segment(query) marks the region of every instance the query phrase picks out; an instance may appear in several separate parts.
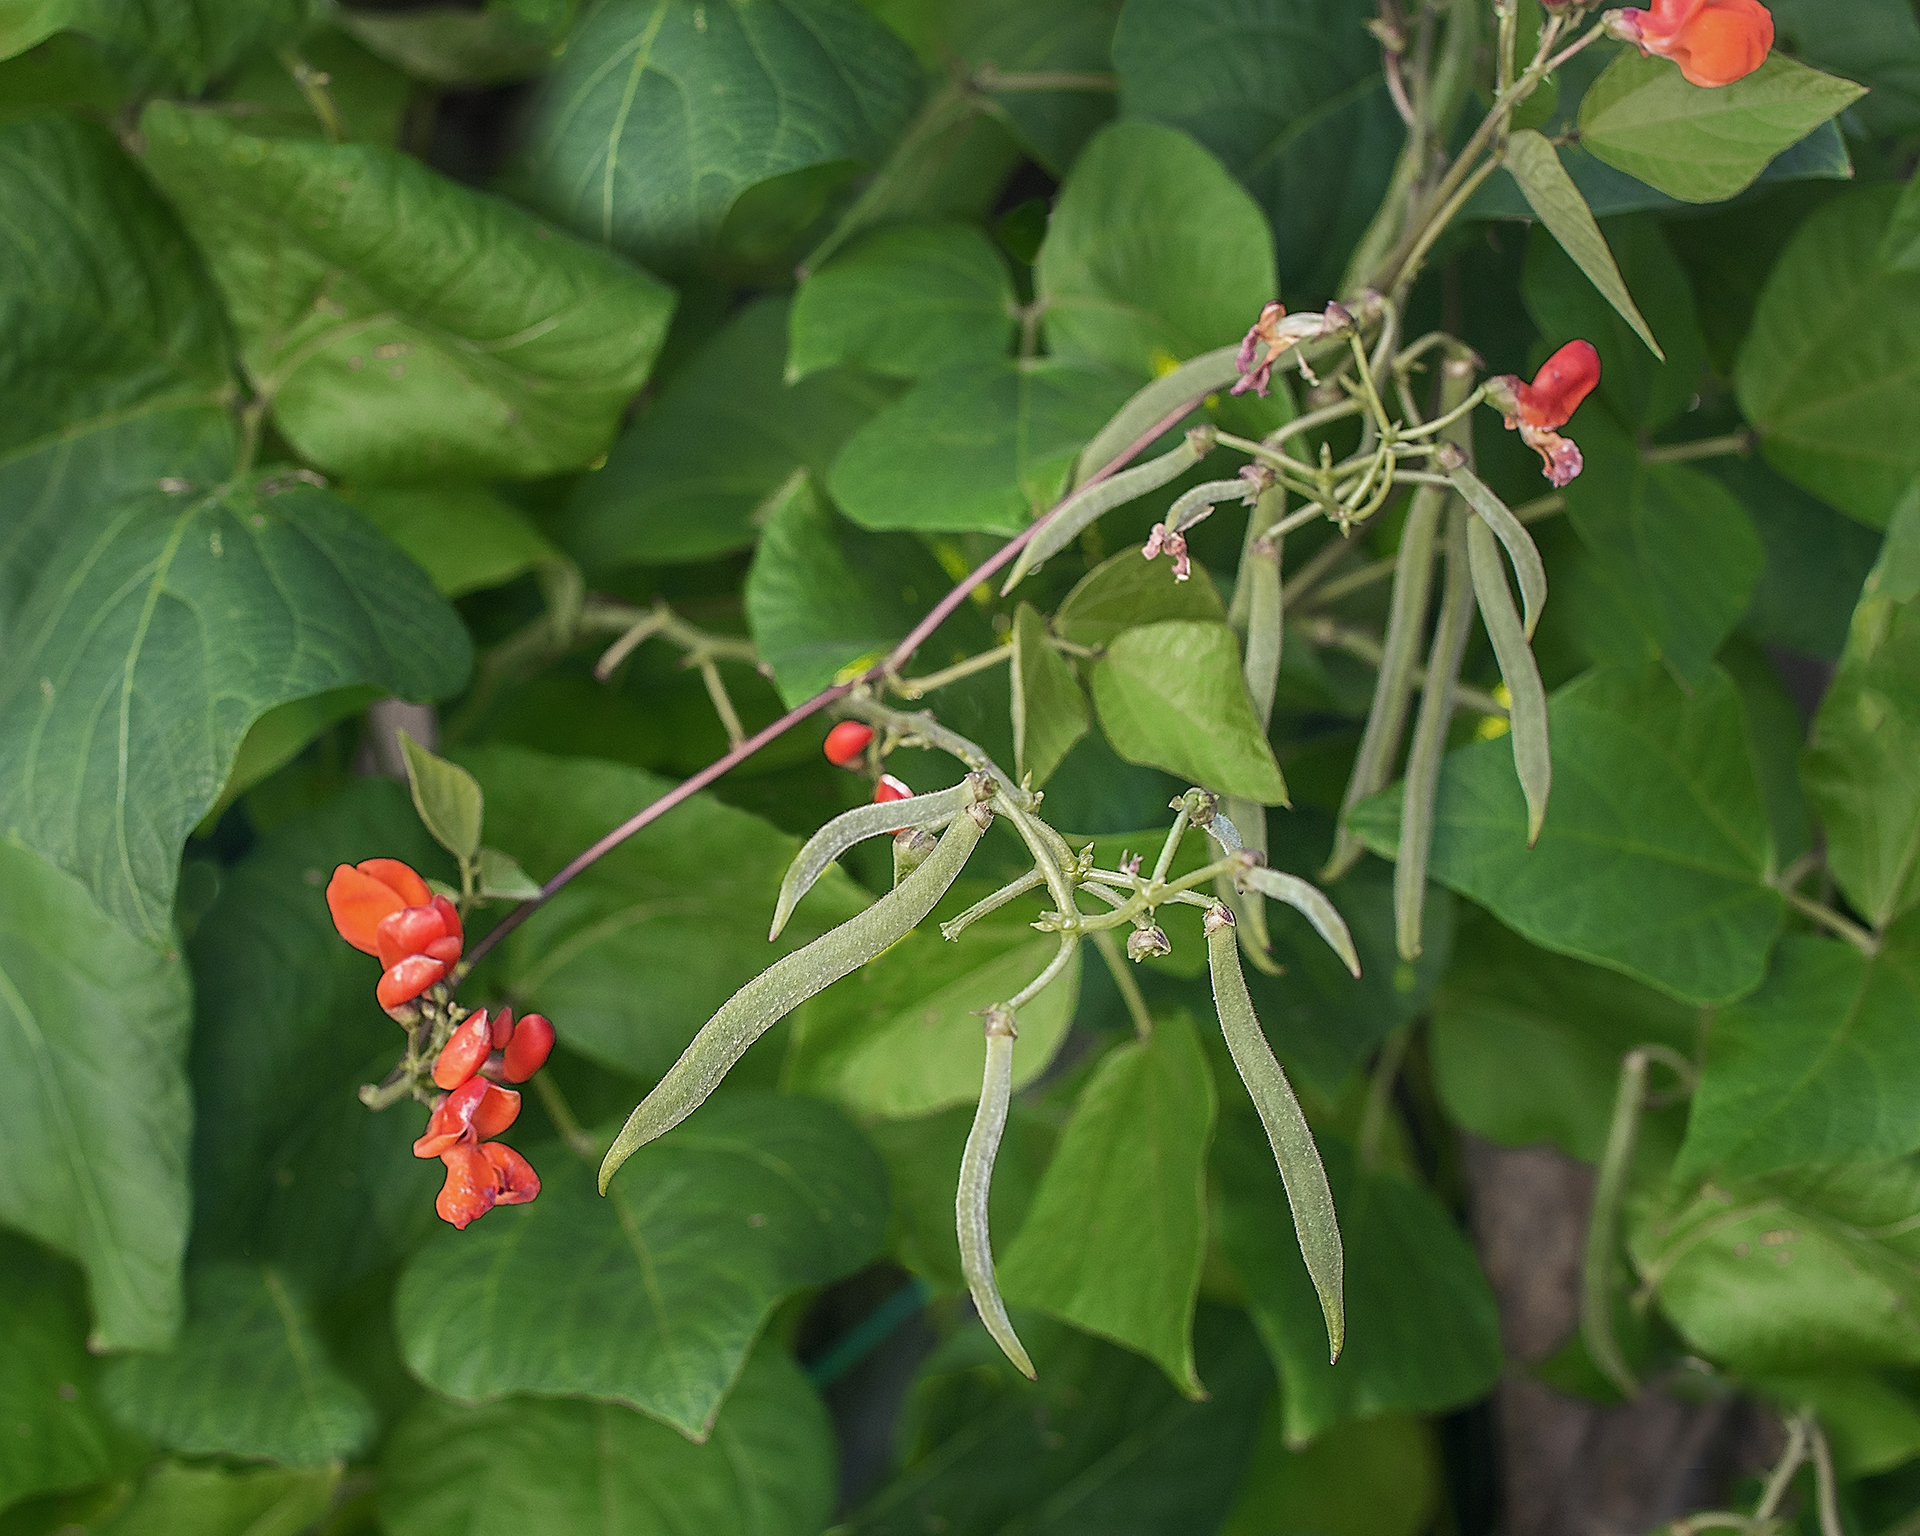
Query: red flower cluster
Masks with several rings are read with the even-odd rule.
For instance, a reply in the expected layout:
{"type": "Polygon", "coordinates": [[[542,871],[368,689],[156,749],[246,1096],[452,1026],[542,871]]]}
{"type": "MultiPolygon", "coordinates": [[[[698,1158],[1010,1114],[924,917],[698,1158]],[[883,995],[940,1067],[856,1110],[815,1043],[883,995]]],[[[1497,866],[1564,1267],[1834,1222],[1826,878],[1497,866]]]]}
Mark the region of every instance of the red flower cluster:
{"type": "Polygon", "coordinates": [[[434,895],[420,876],[402,861],[372,858],[356,866],[338,865],[325,893],[336,928],[348,942],[364,952],[377,955],[384,970],[376,991],[380,1005],[390,1011],[406,1004],[443,979],[463,950],[463,931],[458,913],[447,897],[434,895]]]}
{"type": "Polygon", "coordinates": [[[1485,387],[1487,400],[1504,414],[1508,429],[1518,429],[1524,441],[1542,455],[1545,477],[1556,487],[1563,487],[1580,474],[1584,463],[1577,445],[1552,430],[1565,424],[1600,380],[1601,364],[1596,348],[1582,339],[1565,344],[1544,364],[1530,384],[1510,375],[1491,377],[1485,387]]]}
{"type": "Polygon", "coordinates": [[[1766,59],[1774,41],[1774,23],[1769,11],[1759,0],[1656,0],[1651,9],[1629,8],[1609,13],[1605,19],[1607,31],[1637,45],[1644,56],[1659,56],[1675,61],[1687,82],[1710,89],[1728,85],[1756,71],[1766,59]]]}
{"type": "Polygon", "coordinates": [[[532,1013],[515,1025],[510,1009],[501,1009],[490,1022],[484,1010],[462,1021],[436,1058],[432,1073],[434,1084],[450,1091],[434,1108],[425,1133],[413,1144],[416,1157],[440,1157],[448,1172],[435,1209],[442,1218],[461,1230],[497,1205],[527,1203],[538,1195],[541,1183],[531,1166],[513,1149],[491,1140],[512,1125],[520,1110],[520,1094],[488,1080],[495,1073],[511,1082],[524,1082],[541,1068],[552,1048],[555,1033],[546,1018],[532,1013]]]}

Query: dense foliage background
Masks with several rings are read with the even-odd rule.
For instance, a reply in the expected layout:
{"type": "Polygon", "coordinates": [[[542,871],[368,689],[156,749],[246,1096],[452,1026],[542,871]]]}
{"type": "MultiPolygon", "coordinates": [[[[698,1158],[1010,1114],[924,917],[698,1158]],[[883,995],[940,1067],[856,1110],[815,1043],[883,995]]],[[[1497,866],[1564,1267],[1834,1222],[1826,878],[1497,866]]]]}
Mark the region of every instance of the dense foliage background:
{"type": "MultiPolygon", "coordinates": [[[[1726,95],[1649,117],[1666,63],[1593,47],[1520,107],[1590,204],[1662,362],[1496,173],[1447,225],[1406,305],[1402,338],[1444,328],[1505,374],[1585,337],[1604,374],[1571,426],[1587,468],[1561,497],[1492,411],[1474,418],[1477,471],[1531,526],[1551,587],[1533,649],[1551,699],[1553,802],[1531,850],[1494,651],[1474,632],[1440,785],[1417,959],[1395,946],[1396,793],[1361,801],[1346,825],[1370,850],[1329,885],[1363,962],[1356,981],[1294,910],[1267,908],[1278,974],[1248,970],[1255,1004],[1317,1131],[1346,1242],[1348,1348],[1336,1366],[1261,1130],[1214,1027],[1198,914],[1166,908],[1172,952],[1118,978],[1088,955],[1024,1010],[992,1213],[1001,1282],[1040,1377],[1024,1383],[972,1320],[952,1226],[954,1179],[982,1072],[977,1019],[1053,953],[1030,897],[945,944],[930,922],[778,1025],[699,1113],[595,1194],[596,1153],[728,994],[892,884],[884,841],[830,869],[771,950],[762,931],[799,841],[872,788],[822,759],[816,715],[595,864],[489,953],[462,995],[550,1015],[561,1045],[510,1138],[540,1170],[540,1199],[456,1233],[437,1220],[418,1107],[363,1108],[401,1046],[320,894],[336,864],[385,856],[459,884],[399,781],[398,723],[468,770],[483,790],[494,899],[468,920],[477,935],[597,838],[753,731],[886,653],[951,587],[1090,469],[1088,444],[1141,387],[1240,337],[1270,299],[1317,311],[1396,230],[1411,173],[1380,38],[1418,39],[1407,66],[1456,70],[1434,148],[1461,145],[1498,89],[1492,0],[516,0],[344,9],[307,0],[0,0],[0,1532],[228,1533],[871,1533],[1326,1536],[1637,1531],[1702,1508],[1770,1506],[1805,1532],[1920,1533],[1920,404],[1920,25],[1908,0],[1782,0],[1775,63],[1726,95]]],[[[977,587],[906,670],[989,659],[926,695],[942,723],[1043,783],[1053,826],[1149,859],[1189,782],[1258,797],[1272,765],[1271,864],[1310,877],[1327,862],[1371,699],[1407,495],[1347,537],[1315,521],[1284,541],[1285,647],[1265,741],[1242,688],[1239,508],[1195,527],[1188,584],[1137,548],[1214,460],[1100,520],[1010,596],[977,587]]],[[[1194,418],[1254,438],[1327,401],[1286,373],[1270,397],[1211,395],[1194,418]]],[[[1000,825],[938,917],[1026,868],[1000,825]]],[[[922,792],[957,781],[947,757],[906,747],[885,765],[922,792]]],[[[1292,450],[1352,452],[1355,424],[1332,420],[1292,450]]]]}

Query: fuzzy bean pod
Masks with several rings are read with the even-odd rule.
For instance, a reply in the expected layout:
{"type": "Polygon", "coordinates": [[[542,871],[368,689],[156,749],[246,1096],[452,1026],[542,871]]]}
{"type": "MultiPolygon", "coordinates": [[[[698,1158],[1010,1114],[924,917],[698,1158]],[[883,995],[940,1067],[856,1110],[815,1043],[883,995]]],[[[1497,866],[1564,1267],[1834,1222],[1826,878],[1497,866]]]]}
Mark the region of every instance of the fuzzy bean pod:
{"type": "Polygon", "coordinates": [[[1504,503],[1465,465],[1449,472],[1449,478],[1474,511],[1503,545],[1512,564],[1522,595],[1525,639],[1531,641],[1547,596],[1547,582],[1543,561],[1531,536],[1504,503]]]}
{"type": "Polygon", "coordinates": [[[1076,466],[1075,485],[1085,481],[1177,408],[1228,387],[1239,379],[1238,345],[1229,345],[1197,356],[1138,390],[1085,447],[1076,466]]]}
{"type": "Polygon", "coordinates": [[[962,1157],[956,1196],[956,1223],[963,1270],[976,1310],[989,1333],[1016,1367],[1032,1380],[1037,1374],[1009,1319],[996,1282],[989,1227],[989,1201],[993,1167],[1007,1119],[1012,1085],[1012,1054],[1016,1033],[1013,1014],[1002,1007],[990,1010],[985,1021],[986,1051],[982,1093],[962,1157]]]}
{"type": "Polygon", "coordinates": [[[1329,898],[1313,884],[1297,876],[1262,866],[1252,866],[1236,878],[1235,885],[1242,890],[1252,890],[1293,907],[1305,917],[1356,978],[1361,975],[1361,966],[1347,925],[1329,898]]]}
{"type": "Polygon", "coordinates": [[[1547,702],[1543,684],[1519,614],[1515,610],[1494,534],[1483,519],[1475,518],[1468,528],[1469,563],[1478,606],[1510,696],[1510,734],[1516,769],[1528,810],[1528,846],[1535,845],[1546,814],[1552,779],[1547,702]]]}

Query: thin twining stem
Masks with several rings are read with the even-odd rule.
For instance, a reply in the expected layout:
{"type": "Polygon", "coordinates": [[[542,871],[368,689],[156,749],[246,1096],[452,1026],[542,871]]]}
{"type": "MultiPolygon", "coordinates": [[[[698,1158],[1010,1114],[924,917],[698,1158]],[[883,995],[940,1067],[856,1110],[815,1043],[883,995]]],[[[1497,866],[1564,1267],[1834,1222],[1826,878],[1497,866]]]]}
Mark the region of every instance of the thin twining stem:
{"type": "Polygon", "coordinates": [[[1726,435],[1683,443],[1652,446],[1641,451],[1641,462],[1646,465],[1675,464],[1705,458],[1735,455],[1746,456],[1752,453],[1758,442],[1758,435],[1748,428],[1726,435]]]}

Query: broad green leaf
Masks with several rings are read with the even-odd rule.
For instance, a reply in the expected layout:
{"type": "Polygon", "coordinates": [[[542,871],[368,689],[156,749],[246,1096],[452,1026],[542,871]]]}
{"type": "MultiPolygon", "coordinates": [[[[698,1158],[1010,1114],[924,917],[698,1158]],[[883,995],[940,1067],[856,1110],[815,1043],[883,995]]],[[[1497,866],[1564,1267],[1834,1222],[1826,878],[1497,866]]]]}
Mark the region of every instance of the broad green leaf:
{"type": "Polygon", "coordinates": [[[140,118],[147,165],[196,236],[229,305],[247,370],[283,435],[310,461],[336,474],[402,481],[501,476],[534,477],[583,466],[608,448],[626,404],[648,375],[675,301],[665,286],[608,253],[556,233],[505,201],[462,188],[394,148],[252,137],[220,113],[157,102],[140,118]]]}
{"type": "Polygon", "coordinates": [[[1037,1307],[1153,1359],[1185,1396],[1200,1399],[1206,1392],[1195,1373],[1192,1326],[1206,1239],[1205,1166],[1216,1106],[1211,1073],[1191,1019],[1181,1011],[1158,1017],[1151,1037],[1122,1044],[1103,1057],[1081,1091],[1018,1236],[1000,1261],[1002,1290],[1012,1304],[1037,1307]]]}
{"type": "Polygon", "coordinates": [[[695,1532],[744,1536],[817,1536],[834,1511],[836,1475],[832,1427],[819,1399],[787,1355],[768,1345],[751,1356],[707,1443],[694,1445],[673,1430],[615,1403],[519,1400],[468,1406],[429,1397],[400,1424],[386,1452],[380,1495],[381,1527],[392,1536],[497,1536],[594,1531],[600,1536],[675,1536],[695,1532]]]}
{"type": "Polygon", "coordinates": [[[215,801],[248,727],[268,709],[290,700],[362,683],[418,699],[451,694],[467,675],[471,649],[463,626],[410,563],[331,495],[271,473],[209,494],[156,492],[95,513],[61,542],[22,609],[7,683],[0,685],[0,824],[29,847],[86,881],[113,919],[155,944],[167,943],[178,858],[186,835],[215,801]]]}
{"type": "Polygon", "coordinates": [[[1045,622],[1031,606],[1023,602],[1017,610],[1013,636],[1014,655],[1011,665],[1012,704],[1017,772],[1041,787],[1051,776],[1073,746],[1091,727],[1087,702],[1071,664],[1049,644],[1045,622]]]}
{"type": "Polygon", "coordinates": [[[1034,272],[1036,296],[1044,306],[1048,350],[1064,359],[1151,378],[1201,353],[1237,342],[1279,290],[1272,259],[1272,238],[1261,209],[1211,154],[1182,132],[1145,122],[1124,122],[1102,129],[1082,154],[1055,205],[1034,272]]]}
{"type": "MultiPolygon", "coordinates": [[[[734,991],[778,958],[858,911],[867,900],[847,876],[831,870],[816,884],[776,947],[766,944],[762,923],[774,910],[780,881],[800,843],[749,813],[701,795],[630,839],[574,880],[515,931],[505,944],[504,988],[519,1008],[536,1008],[551,1018],[563,1043],[648,1080],[663,1075],[698,1029],[734,991]]],[[[670,782],[622,765],[586,758],[559,758],[514,747],[489,747],[461,756],[485,791],[489,839],[538,880],[549,879],[582,848],[673,787],[670,782]]]]}
{"type": "Polygon", "coordinates": [[[1801,773],[1809,796],[1826,830],[1828,864],[1842,891],[1871,925],[1879,929],[1920,900],[1920,669],[1920,604],[1898,563],[1902,544],[1920,533],[1920,494],[1910,494],[1896,514],[1881,561],[1866,582],[1840,665],[1815,717],[1801,773]]]}
{"type": "MultiPolygon", "coordinates": [[[[995,12],[964,41],[963,51],[969,61],[1010,73],[1098,76],[1111,73],[1114,27],[1122,7],[1116,0],[1022,0],[985,7],[938,6],[964,22],[975,20],[980,11],[995,12]]],[[[1114,115],[1117,103],[1113,89],[1021,90],[990,91],[996,107],[1030,155],[1054,177],[1064,179],[1089,138],[1114,115]]]]}
{"type": "Polygon", "coordinates": [[[1213,1164],[1222,1189],[1216,1219],[1224,1248],[1246,1290],[1250,1310],[1280,1377],[1287,1441],[1298,1446],[1343,1422],[1393,1411],[1437,1411],[1474,1400],[1492,1388],[1502,1368],[1498,1320],[1493,1297],[1465,1235],[1429,1191],[1390,1171],[1364,1168],[1343,1143],[1320,1139],[1346,1252],[1347,1344],[1338,1365],[1328,1365],[1318,1301],[1300,1256],[1281,1183],[1273,1173],[1256,1123],[1244,1113],[1229,1113],[1220,1130],[1213,1164]]]}
{"type": "MultiPolygon", "coordinates": [[[[1036,934],[1023,921],[989,919],[974,924],[950,944],[930,921],[800,1008],[795,1017],[796,1035],[785,1066],[786,1086],[831,1098],[856,1115],[905,1119],[978,1100],[984,1050],[978,1014],[1014,995],[1042,970],[1059,949],[1057,937],[1036,934]]],[[[1079,958],[1019,1015],[1019,1036],[1014,1049],[1014,1087],[1025,1087],[1047,1069],[1071,1026],[1079,992],[1079,958]]]]}
{"type": "Polygon", "coordinates": [[[1092,668],[1092,689],[1102,728],[1118,753],[1128,761],[1159,767],[1215,791],[1266,804],[1287,804],[1287,788],[1246,692],[1236,637],[1227,625],[1180,620],[1159,622],[1130,629],[1117,636],[1092,668]]]}
{"type": "Polygon", "coordinates": [[[1799,1375],[1785,1374],[1761,1376],[1750,1383],[1759,1393],[1789,1412],[1809,1409],[1817,1414],[1831,1447],[1839,1476],[1846,1481],[1895,1468],[1920,1454],[1920,1406],[1886,1374],[1858,1371],[1799,1375]]]}
{"type": "Polygon", "coordinates": [[[1713,668],[1715,652],[1740,621],[1763,570],[1766,555],[1743,506],[1716,478],[1691,464],[1644,464],[1634,436],[1597,413],[1589,413],[1578,428],[1586,469],[1566,490],[1568,516],[1589,557],[1583,570],[1624,617],[1584,626],[1583,637],[1598,659],[1630,663],[1659,658],[1690,686],[1701,684],[1713,668]]]}
{"type": "Polygon", "coordinates": [[[835,458],[828,483],[834,499],[852,520],[868,528],[1010,534],[1019,532],[1063,492],[1081,450],[1133,391],[1122,380],[1062,361],[1043,359],[976,365],[930,377],[852,434],[835,458]]]}
{"type": "Polygon", "coordinates": [[[407,11],[341,9],[335,22],[371,51],[401,67],[416,78],[438,86],[467,86],[491,84],[538,74],[549,66],[579,5],[577,0],[490,0],[474,10],[443,4],[407,11]]]}
{"type": "Polygon", "coordinates": [[[869,1145],[838,1113],[814,1099],[741,1092],[712,1099],[680,1127],[634,1154],[604,1200],[596,1194],[592,1168],[555,1146],[535,1156],[543,1187],[535,1202],[494,1211],[463,1234],[447,1230],[408,1263],[395,1298],[396,1323],[407,1364],[418,1378],[447,1395],[482,1402],[517,1393],[590,1398],[634,1407],[697,1440],[706,1439],[759,1331],[782,1296],[850,1274],[874,1255],[886,1232],[885,1170],[869,1145]]]}
{"type": "Polygon", "coordinates": [[[1510,137],[1505,162],[1535,214],[1601,294],[1656,356],[1664,362],[1666,356],[1635,305],[1591,210],[1551,145],[1537,130],[1521,129],[1510,137]]]}
{"type": "Polygon", "coordinates": [[[0,523],[0,636],[9,633],[32,581],[58,540],[96,508],[154,488],[162,478],[216,481],[232,468],[232,445],[225,407],[234,393],[219,302],[173,214],[103,129],[74,118],[47,115],[0,127],[0,264],[11,276],[0,292],[0,331],[9,341],[0,357],[0,523]],[[81,270],[91,275],[84,286],[67,279],[81,270]]]}
{"type": "Polygon", "coordinates": [[[231,1471],[214,1464],[189,1464],[168,1459],[153,1464],[125,1504],[116,1505],[105,1519],[86,1528],[99,1536],[266,1536],[302,1536],[329,1512],[342,1473],[338,1465],[306,1469],[261,1468],[231,1471]]]}
{"type": "Polygon", "coordinates": [[[442,595],[450,598],[500,586],[521,575],[560,560],[559,553],[519,510],[478,485],[451,485],[429,489],[381,488],[346,489],[341,494],[370,522],[426,572],[442,595]]]}
{"type": "Polygon", "coordinates": [[[1711,466],[1712,472],[1741,502],[1760,540],[1766,561],[1740,625],[1741,632],[1758,642],[1832,660],[1841,656],[1851,616],[1880,548],[1881,536],[1788,482],[1761,459],[1724,459],[1711,466]]]}
{"type": "Polygon", "coordinates": [[[1405,134],[1384,85],[1379,44],[1364,30],[1375,9],[1361,0],[1129,0],[1114,38],[1114,63],[1121,77],[1123,114],[1182,128],[1208,149],[1253,193],[1273,224],[1281,291],[1294,309],[1333,296],[1350,251],[1375,213],[1386,190],[1405,134]]]}
{"type": "Polygon", "coordinates": [[[161,954],[134,939],[99,909],[80,884],[17,846],[0,840],[0,1122],[7,1126],[8,1177],[0,1183],[0,1220],[78,1259],[87,1273],[94,1322],[89,1342],[97,1349],[163,1348],[172,1340],[181,1319],[180,1268],[190,1220],[187,1159],[192,1117],[185,1067],[191,1005],[186,969],[175,953],[161,954]]]}
{"type": "Polygon", "coordinates": [[[905,47],[853,0],[769,0],[751,5],[698,3],[694,0],[609,0],[589,11],[570,38],[533,111],[515,190],[572,229],[665,271],[684,269],[712,247],[735,200],[757,183],[841,161],[877,165],[910,119],[922,74],[905,47]]]}
{"type": "Polygon", "coordinates": [[[219,1264],[196,1267],[188,1277],[189,1312],[177,1344],[167,1353],[126,1356],[109,1364],[101,1388],[112,1414],[162,1448],[183,1454],[258,1458],[293,1466],[311,1466],[351,1457],[366,1446],[376,1427],[372,1404],[329,1360],[305,1301],[273,1267],[219,1264]]]}
{"type": "Polygon", "coordinates": [[[413,1157],[410,1143],[424,1130],[424,1111],[409,1101],[376,1114],[357,1101],[355,1088],[384,1078],[401,1055],[404,1039],[373,998],[380,967],[338,937],[323,896],[334,867],[374,857],[398,857],[431,878],[453,876],[452,863],[430,840],[398,781],[362,778],[321,807],[286,821],[222,874],[218,900],[202,919],[189,947],[199,1008],[193,1060],[196,1257],[270,1264],[302,1292],[324,1299],[393,1264],[439,1225],[432,1206],[444,1173],[437,1162],[413,1157]]]}
{"type": "MultiPolygon", "coordinates": [[[[1555,792],[1538,845],[1527,850],[1525,809],[1505,741],[1480,742],[1448,754],[1439,790],[1430,868],[1433,878],[1489,908],[1502,923],[1541,947],[1603,965],[1654,986],[1681,1001],[1707,1004],[1728,1002],[1759,985],[1784,904],[1767,882],[1772,852],[1768,825],[1751,764],[1737,691],[1723,672],[1712,671],[1690,698],[1664,672],[1604,669],[1585,674],[1549,699],[1555,792]]],[[[1390,856],[1397,843],[1400,795],[1397,786],[1357,807],[1350,822],[1374,850],[1390,856]]]]}
{"type": "Polygon", "coordinates": [[[86,1298],[78,1273],[18,1236],[0,1232],[0,1261],[8,1280],[8,1304],[0,1313],[0,1510],[32,1495],[104,1481],[129,1469],[141,1459],[143,1449],[113,1425],[102,1409],[97,1381],[99,1366],[86,1349],[88,1325],[86,1298]]]}
{"type": "Polygon", "coordinates": [[[369,686],[355,686],[327,691],[275,707],[256,720],[242,740],[220,794],[195,828],[195,835],[209,835],[224,811],[245,793],[294,759],[307,745],[328,728],[366,710],[382,696],[382,690],[369,686]]]}
{"type": "Polygon", "coordinates": [[[1039,1316],[1022,1316],[1018,1326],[1040,1370],[1037,1385],[1016,1376],[981,1329],[968,1329],[937,1350],[916,1385],[900,1438],[903,1466],[847,1522],[849,1536],[925,1536],[929,1513],[941,1520],[943,1536],[992,1536],[1015,1529],[1041,1536],[1160,1536],[1169,1531],[1213,1531],[1225,1514],[1247,1460],[1273,1377],[1244,1315],[1204,1303],[1194,1318],[1195,1359],[1211,1397],[1201,1402],[1183,1401],[1158,1368],[1137,1355],[1039,1316]]]}
{"type": "Polygon", "coordinates": [[[1777,42],[1808,63],[1866,86],[1870,92],[1851,108],[1872,136],[1896,136],[1920,128],[1920,22],[1907,0],[1856,0],[1839,8],[1820,0],[1774,0],[1769,7],[1776,23],[1777,42]]]}
{"type": "Polygon", "coordinates": [[[792,303],[786,379],[792,383],[828,366],[847,364],[894,377],[914,379],[952,367],[1007,358],[1017,332],[1017,301],[1004,258],[980,230],[968,224],[903,225],[874,232],[805,280],[792,303]]]}
{"type": "Polygon", "coordinates": [[[1446,1486],[1434,1426],[1413,1415],[1387,1414],[1341,1424],[1303,1447],[1289,1446],[1284,1431],[1284,1407],[1277,1398],[1263,1419],[1262,1430],[1233,1511],[1217,1536],[1271,1536],[1272,1531],[1310,1531],[1328,1536],[1420,1536],[1431,1528],[1446,1486]]]}
{"type": "Polygon", "coordinates": [[[1736,365],[1735,378],[1742,413],[1761,433],[1764,452],[1776,468],[1831,504],[1870,526],[1883,527],[1920,463],[1920,272],[1891,270],[1879,263],[1880,244],[1900,194],[1893,186],[1867,186],[1834,199],[1806,219],[1771,273],[1736,365]]]}
{"type": "Polygon", "coordinates": [[[768,297],[744,309],[683,368],[619,439],[604,467],[581,480],[557,528],[562,542],[591,568],[701,560],[752,544],[763,524],[806,469],[823,478],[841,442],[890,398],[895,387],[836,370],[788,387],[781,378],[788,323],[786,301],[768,297]]]}
{"type": "MultiPolygon", "coordinates": [[[[837,516],[806,478],[776,502],[767,520],[746,581],[745,600],[749,628],[785,702],[791,707],[834,684],[845,667],[870,664],[891,650],[944,594],[952,582],[922,543],[908,535],[868,533],[837,516]]],[[[963,614],[950,621],[926,652],[946,664],[946,650],[961,635],[977,649],[991,642],[991,634],[975,615],[963,614]]]]}
{"type": "Polygon", "coordinates": [[[0,5],[0,58],[12,56],[62,28],[82,32],[98,40],[110,55],[155,86],[183,88],[196,94],[209,80],[227,73],[251,50],[290,39],[305,22],[304,7],[295,0],[197,0],[193,6],[122,4],[115,0],[5,0],[0,5]]]}
{"type": "Polygon", "coordinates": [[[315,27],[287,46],[255,51],[233,72],[223,76],[211,97],[245,114],[247,131],[260,138],[329,139],[337,122],[339,140],[388,145],[398,144],[417,83],[399,68],[369,52],[344,31],[315,27]],[[326,74],[325,96],[333,116],[325,119],[294,73],[302,62],[312,71],[326,74]]]}
{"type": "Polygon", "coordinates": [[[1776,863],[1787,869],[1812,849],[1814,837],[1813,818],[1801,780],[1800,764],[1806,738],[1806,721],[1780,672],[1764,649],[1735,640],[1722,648],[1722,661],[1740,694],[1754,768],[1775,845],[1776,863]]]}
{"type": "Polygon", "coordinates": [[[1628,47],[1585,92],[1578,117],[1581,145],[1602,160],[1685,202],[1710,204],[1733,196],[1750,186],[1773,158],[1866,93],[1865,88],[1806,66],[1779,53],[1771,54],[1755,71],[1729,85],[1710,89],[1690,84],[1668,60],[1644,56],[1628,47]]]}
{"type": "Polygon", "coordinates": [[[1642,1280],[1692,1348],[1741,1372],[1828,1371],[1856,1366],[1920,1364],[1920,1233],[1910,1220],[1920,1203],[1920,1165],[1911,1158],[1872,1166],[1819,1171],[1742,1185],[1673,1186],[1629,1212],[1628,1243],[1642,1280]]]}
{"type": "MultiPolygon", "coordinates": [[[[1509,1147],[1549,1141],[1570,1156],[1597,1164],[1604,1148],[1622,1056],[1638,1046],[1655,1042],[1693,1056],[1700,1012],[1611,971],[1542,952],[1483,917],[1469,931],[1435,998],[1431,1046],[1435,1087],[1451,1119],[1472,1133],[1509,1147]]],[[[1650,1150],[1670,1158],[1679,1141],[1685,1110],[1652,1111],[1642,1120],[1641,1141],[1650,1150]]]]}
{"type": "Polygon", "coordinates": [[[1790,936],[1782,942],[1767,980],[1759,990],[1717,1015],[1707,1036],[1706,1056],[1677,1173],[1684,1177],[1715,1170],[1728,1178],[1752,1177],[1802,1165],[1881,1160],[1920,1150],[1920,1130],[1911,1109],[1920,1087],[1920,922],[1910,918],[1893,928],[1871,959],[1850,944],[1823,937],[1790,936]]]}
{"type": "Polygon", "coordinates": [[[464,865],[475,859],[479,851],[484,811],[484,797],[477,783],[465,769],[425,749],[403,730],[398,733],[403,760],[415,809],[429,833],[464,865]]]}
{"type": "Polygon", "coordinates": [[[1137,549],[1127,549],[1103,562],[1073,587],[1056,611],[1053,624],[1060,637],[1075,644],[1093,647],[1106,646],[1128,628],[1162,621],[1225,622],[1226,614],[1206,567],[1196,564],[1188,582],[1171,582],[1163,565],[1142,559],[1137,549]]]}

